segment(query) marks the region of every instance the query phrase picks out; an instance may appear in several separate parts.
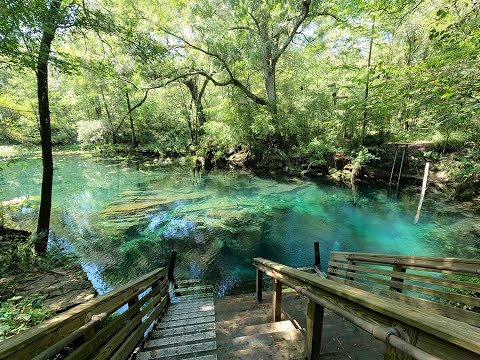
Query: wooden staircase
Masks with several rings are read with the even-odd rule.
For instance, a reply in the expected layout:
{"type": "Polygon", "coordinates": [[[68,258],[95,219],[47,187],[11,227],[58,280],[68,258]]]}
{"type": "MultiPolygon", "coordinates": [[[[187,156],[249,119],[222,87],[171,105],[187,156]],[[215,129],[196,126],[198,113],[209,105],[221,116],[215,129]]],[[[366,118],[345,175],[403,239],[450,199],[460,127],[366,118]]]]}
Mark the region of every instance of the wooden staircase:
{"type": "Polygon", "coordinates": [[[172,291],[171,303],[164,315],[160,317],[154,329],[140,351],[135,358],[139,360],[156,359],[184,359],[217,360],[216,349],[217,349],[216,336],[215,311],[212,286],[202,285],[199,280],[191,279],[177,282],[178,288],[172,291]]]}
{"type": "Polygon", "coordinates": [[[352,253],[331,253],[327,278],[321,273],[319,251],[316,245],[315,273],[310,273],[265,259],[255,257],[256,277],[256,294],[232,296],[214,300],[213,288],[196,280],[175,281],[173,274],[176,253],[172,252],[169,267],[156,269],[108,293],[86,302],[0,343],[0,360],[34,359],[47,360],[59,356],[67,360],[121,360],[174,359],[221,360],[232,359],[253,360],[276,359],[340,360],[347,359],[370,360],[382,358],[391,360],[408,359],[426,360],[480,359],[480,289],[477,280],[480,275],[480,260],[352,253]],[[264,277],[273,279],[273,290],[263,299],[264,277]],[[467,305],[454,307],[451,303],[467,305]]]}
{"type": "Polygon", "coordinates": [[[239,295],[226,297],[217,301],[216,306],[217,334],[217,347],[218,359],[222,360],[231,359],[253,360],[264,359],[304,359],[303,350],[303,335],[300,329],[296,328],[293,322],[284,318],[278,322],[272,322],[271,311],[271,303],[258,303],[253,295],[239,295]]]}

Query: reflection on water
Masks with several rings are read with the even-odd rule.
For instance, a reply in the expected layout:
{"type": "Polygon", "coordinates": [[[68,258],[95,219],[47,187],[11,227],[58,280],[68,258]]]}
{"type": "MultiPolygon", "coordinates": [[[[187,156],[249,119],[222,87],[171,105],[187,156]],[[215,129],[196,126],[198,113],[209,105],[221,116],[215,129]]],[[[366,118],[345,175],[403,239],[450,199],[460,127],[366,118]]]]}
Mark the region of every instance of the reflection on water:
{"type": "MultiPolygon", "coordinates": [[[[60,243],[80,256],[83,267],[100,293],[165,264],[171,250],[178,250],[176,277],[204,278],[215,285],[219,297],[240,288],[242,280],[254,280],[252,258],[258,256],[295,266],[306,266],[313,262],[313,240],[321,241],[322,265],[326,267],[330,251],[347,251],[479,258],[480,232],[478,217],[458,210],[458,205],[426,200],[420,224],[413,224],[418,197],[403,195],[399,200],[390,198],[384,190],[372,188],[361,189],[354,206],[351,191],[329,184],[318,184],[297,179],[269,179],[242,172],[215,171],[208,174],[194,174],[189,168],[162,168],[151,163],[133,164],[70,156],[56,159],[51,241],[60,243]]],[[[40,160],[22,160],[0,170],[1,200],[25,197],[18,205],[8,207],[5,221],[34,230],[40,188],[41,166],[40,160]]]]}

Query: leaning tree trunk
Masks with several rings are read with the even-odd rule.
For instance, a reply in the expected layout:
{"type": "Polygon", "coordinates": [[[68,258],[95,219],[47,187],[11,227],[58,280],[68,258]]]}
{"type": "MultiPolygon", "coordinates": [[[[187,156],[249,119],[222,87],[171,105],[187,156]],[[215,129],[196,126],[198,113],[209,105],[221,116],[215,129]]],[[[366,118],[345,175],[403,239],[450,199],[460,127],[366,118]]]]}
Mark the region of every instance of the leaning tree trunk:
{"type": "Polygon", "coordinates": [[[362,124],[361,133],[361,138],[362,144],[365,139],[368,120],[368,105],[370,85],[370,77],[372,58],[372,54],[374,38],[375,22],[375,18],[371,30],[371,35],[370,39],[368,57],[367,70],[367,74],[365,86],[364,108],[362,124]]]}
{"type": "Polygon", "coordinates": [[[45,254],[47,250],[48,239],[50,224],[53,178],[53,164],[50,113],[48,91],[48,66],[52,41],[55,35],[57,25],[57,21],[61,0],[53,0],[50,5],[48,16],[45,22],[38,55],[36,70],[40,131],[41,138],[43,171],[40,206],[37,227],[37,239],[35,243],[35,251],[39,254],[45,254]]]}

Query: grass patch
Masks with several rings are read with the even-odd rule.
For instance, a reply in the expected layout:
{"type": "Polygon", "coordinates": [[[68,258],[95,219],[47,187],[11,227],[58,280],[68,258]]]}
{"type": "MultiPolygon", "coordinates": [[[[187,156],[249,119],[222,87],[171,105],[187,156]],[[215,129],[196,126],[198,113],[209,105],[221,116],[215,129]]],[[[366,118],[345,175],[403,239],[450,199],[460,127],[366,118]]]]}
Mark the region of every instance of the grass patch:
{"type": "Polygon", "coordinates": [[[4,301],[0,305],[0,340],[3,340],[19,333],[28,328],[38,324],[53,316],[54,314],[42,308],[41,300],[34,296],[24,298],[20,296],[16,296],[4,301]]]}

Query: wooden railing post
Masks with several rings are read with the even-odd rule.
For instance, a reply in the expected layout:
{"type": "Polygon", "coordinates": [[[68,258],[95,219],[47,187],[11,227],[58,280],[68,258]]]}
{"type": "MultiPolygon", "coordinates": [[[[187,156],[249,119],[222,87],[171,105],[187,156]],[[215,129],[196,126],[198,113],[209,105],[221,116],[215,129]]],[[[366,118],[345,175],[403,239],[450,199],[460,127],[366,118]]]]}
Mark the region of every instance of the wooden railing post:
{"type": "Polygon", "coordinates": [[[170,283],[174,282],[175,280],[174,275],[174,271],[176,262],[177,252],[172,250],[169,262],[168,273],[168,279],[170,283]]]}
{"type": "Polygon", "coordinates": [[[314,266],[321,271],[321,264],[320,251],[319,242],[315,240],[314,245],[315,261],[314,266]]]}
{"type": "MultiPolygon", "coordinates": [[[[346,273],[346,279],[349,280],[353,281],[355,280],[354,277],[348,276],[348,273],[355,273],[355,270],[349,269],[348,269],[346,273]]],[[[350,265],[356,265],[356,262],[350,259],[348,261],[349,266],[350,265]]]]}
{"type": "Polygon", "coordinates": [[[308,304],[306,324],[305,347],[305,357],[309,360],[316,360],[320,359],[321,342],[323,322],[324,312],[324,308],[313,301],[309,300],[308,304]]]}
{"type": "MultiPolygon", "coordinates": [[[[395,272],[406,272],[406,268],[405,268],[400,264],[394,264],[392,270],[395,272]]],[[[397,278],[393,276],[392,275],[391,280],[394,281],[402,283],[404,282],[404,279],[400,278],[397,278]]],[[[402,289],[396,288],[391,286],[390,289],[391,290],[402,293],[402,289]]]]}
{"type": "Polygon", "coordinates": [[[281,321],[282,293],[282,284],[279,280],[275,279],[273,279],[273,297],[272,304],[273,318],[273,322],[276,322],[281,321]]]}
{"type": "Polygon", "coordinates": [[[263,272],[259,269],[257,267],[256,272],[256,300],[261,303],[263,299],[262,300],[263,282],[263,272]]]}

